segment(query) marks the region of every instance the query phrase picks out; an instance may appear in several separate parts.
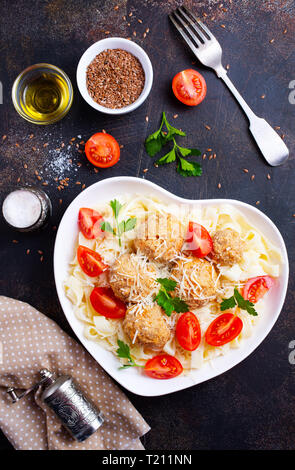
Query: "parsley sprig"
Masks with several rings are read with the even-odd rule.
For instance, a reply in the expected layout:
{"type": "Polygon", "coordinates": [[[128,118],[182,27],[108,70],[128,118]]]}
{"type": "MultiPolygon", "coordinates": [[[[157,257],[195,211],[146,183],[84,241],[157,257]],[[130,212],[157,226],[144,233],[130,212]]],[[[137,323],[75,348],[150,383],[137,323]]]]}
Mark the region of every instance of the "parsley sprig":
{"type": "Polygon", "coordinates": [[[235,288],[234,291],[234,295],[231,297],[227,299],[223,299],[223,300],[220,306],[221,310],[222,311],[227,310],[233,308],[237,305],[240,308],[247,311],[250,315],[257,316],[258,314],[254,307],[254,304],[248,300],[244,299],[242,295],[239,292],[237,288],[235,288]]]}
{"type": "Polygon", "coordinates": [[[173,148],[166,154],[155,162],[159,165],[167,164],[172,162],[177,161],[177,172],[183,176],[200,176],[202,173],[202,168],[198,162],[190,162],[183,157],[196,156],[202,155],[201,154],[200,150],[195,148],[187,148],[179,146],[176,142],[175,136],[186,136],[185,132],[170,125],[166,117],[165,112],[163,112],[160,128],[155,132],[147,137],[145,141],[145,147],[148,154],[153,158],[169,141],[173,141],[173,148]],[[163,126],[166,126],[167,132],[163,132],[163,126]]]}
{"type": "Polygon", "coordinates": [[[181,313],[189,311],[189,308],[186,302],[182,300],[177,296],[173,297],[170,294],[170,292],[174,291],[177,285],[176,281],[166,278],[158,278],[157,281],[161,286],[161,287],[158,293],[154,298],[158,305],[164,309],[166,315],[170,317],[173,311],[178,312],[176,313],[181,313]]]}
{"type": "Polygon", "coordinates": [[[128,363],[123,365],[118,369],[125,369],[131,367],[143,367],[143,366],[136,364],[132,357],[131,358],[130,350],[129,346],[124,342],[123,341],[118,339],[117,342],[118,346],[119,346],[117,350],[116,349],[117,356],[121,358],[128,359],[128,363]]]}
{"type": "Polygon", "coordinates": [[[101,230],[106,232],[110,232],[111,233],[118,238],[119,245],[121,248],[121,237],[124,232],[127,232],[133,229],[136,225],[137,219],[135,218],[130,218],[126,220],[119,222],[118,218],[120,210],[121,210],[123,206],[119,201],[115,199],[116,200],[110,201],[110,205],[113,211],[114,216],[115,218],[116,226],[114,229],[109,222],[102,222],[101,225],[101,230]]]}

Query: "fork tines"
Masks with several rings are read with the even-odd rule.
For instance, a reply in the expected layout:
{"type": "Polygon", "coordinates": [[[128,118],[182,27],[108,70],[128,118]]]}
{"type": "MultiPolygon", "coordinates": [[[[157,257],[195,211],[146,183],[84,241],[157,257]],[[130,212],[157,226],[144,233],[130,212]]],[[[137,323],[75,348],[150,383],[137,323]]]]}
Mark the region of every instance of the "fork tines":
{"type": "Polygon", "coordinates": [[[197,50],[214,38],[214,37],[208,28],[189,10],[185,7],[181,6],[171,13],[169,16],[170,19],[183,38],[191,48],[195,54],[197,50]]]}

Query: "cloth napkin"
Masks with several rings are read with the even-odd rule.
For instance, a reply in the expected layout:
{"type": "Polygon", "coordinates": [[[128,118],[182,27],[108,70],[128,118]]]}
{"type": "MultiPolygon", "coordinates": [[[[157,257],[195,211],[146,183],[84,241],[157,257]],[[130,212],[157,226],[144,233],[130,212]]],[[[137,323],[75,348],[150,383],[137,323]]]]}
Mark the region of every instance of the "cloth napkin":
{"type": "Polygon", "coordinates": [[[106,449],[111,450],[120,449],[137,450],[144,449],[139,438],[151,429],[131,403],[91,356],[74,340],[59,328],[57,324],[28,304],[5,297],[0,296],[0,427],[9,440],[16,449],[35,450],[76,450],[88,449],[99,450],[106,449]],[[28,388],[38,381],[38,371],[43,368],[47,368],[58,375],[70,374],[82,390],[98,407],[104,414],[105,422],[92,436],[82,443],[76,442],[61,425],[51,410],[39,400],[41,390],[30,394],[14,404],[7,395],[6,388],[11,386],[21,389],[28,388]]]}

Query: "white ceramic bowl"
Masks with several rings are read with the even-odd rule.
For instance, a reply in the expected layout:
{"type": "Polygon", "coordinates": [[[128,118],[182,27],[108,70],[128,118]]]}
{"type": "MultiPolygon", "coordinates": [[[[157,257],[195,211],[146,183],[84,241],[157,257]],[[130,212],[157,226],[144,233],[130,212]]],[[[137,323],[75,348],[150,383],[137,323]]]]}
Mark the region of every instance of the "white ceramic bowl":
{"type": "Polygon", "coordinates": [[[151,62],[145,51],[138,45],[130,40],[118,37],[109,38],[103,39],[95,43],[86,50],[82,56],[79,62],[76,75],[78,87],[81,94],[87,103],[98,111],[108,114],[115,115],[121,115],[132,111],[139,107],[145,100],[149,94],[153,83],[153,70],[151,62]],[[115,49],[117,48],[123,49],[133,54],[141,62],[145,75],[145,84],[142,92],[138,99],[130,105],[117,109],[113,109],[102,106],[94,101],[88,93],[86,83],[86,75],[87,67],[98,54],[107,49],[115,49]]]}
{"type": "Polygon", "coordinates": [[[117,177],[103,180],[94,184],[86,189],[76,197],[67,209],[60,223],[56,238],[54,254],[54,272],[57,291],[62,308],[73,330],[81,342],[89,352],[106,371],[125,388],[134,393],[144,396],[159,396],[184,389],[212,378],[228,370],[243,360],[257,348],[271,330],[279,315],[283,305],[286,293],[288,281],[288,260],[285,245],[280,232],[270,219],[255,207],[239,201],[226,199],[198,200],[183,199],[146,180],[130,177],[117,177]],[[179,376],[173,379],[165,380],[152,379],[145,375],[135,368],[119,370],[119,363],[115,355],[104,349],[96,343],[85,338],[83,334],[84,325],[75,317],[72,304],[65,294],[63,284],[68,275],[69,263],[73,258],[74,248],[78,233],[78,226],[77,222],[78,212],[81,207],[92,207],[102,202],[107,202],[123,194],[130,192],[157,197],[165,203],[179,203],[193,206],[197,204],[202,206],[217,205],[223,203],[230,203],[243,213],[252,224],[262,231],[271,242],[281,250],[283,258],[282,272],[276,286],[268,295],[266,301],[266,312],[255,327],[253,335],[245,341],[240,349],[231,349],[227,355],[218,357],[214,361],[214,365],[204,364],[200,370],[196,370],[189,376],[179,376]]]}

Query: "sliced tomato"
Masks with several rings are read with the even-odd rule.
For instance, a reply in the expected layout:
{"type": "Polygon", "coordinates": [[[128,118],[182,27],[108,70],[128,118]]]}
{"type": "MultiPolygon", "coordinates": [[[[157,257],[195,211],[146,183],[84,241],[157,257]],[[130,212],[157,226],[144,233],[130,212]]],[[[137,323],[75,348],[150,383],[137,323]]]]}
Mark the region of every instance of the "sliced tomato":
{"type": "Polygon", "coordinates": [[[270,288],[272,288],[275,282],[271,276],[265,275],[267,276],[261,276],[250,278],[246,283],[243,289],[242,294],[245,299],[251,301],[249,302],[255,303],[263,297],[270,288]]]}
{"type": "Polygon", "coordinates": [[[221,346],[231,341],[237,337],[240,333],[243,327],[242,320],[237,316],[231,313],[224,313],[217,317],[209,326],[205,334],[205,339],[208,344],[214,346],[221,346]]]}
{"type": "Polygon", "coordinates": [[[90,301],[93,308],[100,314],[107,318],[111,318],[116,319],[125,317],[126,311],[126,307],[125,303],[116,297],[113,292],[111,288],[107,287],[95,287],[92,291],[90,295],[90,301]]]}
{"type": "Polygon", "coordinates": [[[99,254],[85,246],[79,245],[77,251],[77,258],[80,266],[84,273],[91,277],[95,277],[99,275],[108,269],[108,265],[103,262],[101,257],[99,254]]]}
{"type": "Polygon", "coordinates": [[[98,237],[103,234],[103,233],[100,227],[103,220],[102,215],[98,212],[92,209],[88,208],[82,208],[79,211],[78,222],[80,230],[84,236],[88,239],[93,239],[98,237]]]}
{"type": "Polygon", "coordinates": [[[110,135],[106,133],[95,133],[86,143],[85,146],[85,151],[87,159],[96,167],[105,168],[110,167],[116,164],[120,157],[120,148],[118,143],[115,138],[110,135]]]}
{"type": "Polygon", "coordinates": [[[192,351],[197,349],[200,343],[201,339],[201,330],[199,321],[197,317],[191,312],[186,312],[181,315],[178,320],[176,328],[176,337],[179,343],[182,348],[188,351],[192,351]]]}
{"type": "Polygon", "coordinates": [[[180,72],[173,78],[172,87],[174,94],[178,100],[187,105],[191,106],[195,106],[202,102],[206,96],[207,88],[205,80],[201,74],[196,71],[192,69],[187,69],[180,72]]]}
{"type": "Polygon", "coordinates": [[[162,354],[164,355],[159,355],[152,358],[147,361],[145,365],[144,370],[145,374],[152,378],[161,380],[166,379],[170,379],[175,377],[182,373],[183,369],[182,365],[181,365],[180,361],[173,356],[166,354],[162,354]]]}
{"type": "Polygon", "coordinates": [[[186,249],[190,251],[193,256],[200,258],[207,256],[211,252],[213,248],[213,243],[210,235],[206,228],[199,224],[195,222],[189,222],[189,225],[185,240],[186,244],[186,249]]]}

